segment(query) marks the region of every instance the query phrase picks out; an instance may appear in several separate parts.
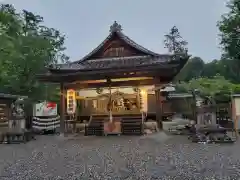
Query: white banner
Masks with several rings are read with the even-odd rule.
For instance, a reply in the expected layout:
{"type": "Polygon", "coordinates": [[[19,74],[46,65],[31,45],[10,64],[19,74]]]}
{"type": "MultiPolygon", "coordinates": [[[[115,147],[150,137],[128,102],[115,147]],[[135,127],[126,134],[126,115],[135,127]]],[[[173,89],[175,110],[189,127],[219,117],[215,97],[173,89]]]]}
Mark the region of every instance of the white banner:
{"type": "Polygon", "coordinates": [[[33,115],[38,117],[45,116],[57,116],[57,104],[53,102],[48,102],[44,101],[44,102],[36,104],[35,104],[33,108],[34,108],[33,111],[33,115]]]}

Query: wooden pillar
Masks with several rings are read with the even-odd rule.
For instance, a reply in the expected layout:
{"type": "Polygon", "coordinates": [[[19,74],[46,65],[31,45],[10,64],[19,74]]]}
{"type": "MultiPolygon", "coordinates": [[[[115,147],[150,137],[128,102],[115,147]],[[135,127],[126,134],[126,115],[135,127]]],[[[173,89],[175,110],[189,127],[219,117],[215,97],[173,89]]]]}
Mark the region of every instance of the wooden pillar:
{"type": "Polygon", "coordinates": [[[239,122],[240,124],[239,120],[240,116],[237,114],[236,105],[237,107],[236,102],[237,104],[236,99],[237,98],[239,97],[233,97],[232,95],[231,100],[231,106],[230,106],[232,111],[231,114],[232,114],[232,118],[234,122],[234,129],[235,135],[238,140],[239,136],[239,130],[238,126],[239,128],[239,122]]]}
{"type": "Polygon", "coordinates": [[[239,137],[239,131],[238,127],[239,119],[240,116],[236,116],[234,119],[234,129],[235,135],[238,140],[239,137]]]}
{"type": "Polygon", "coordinates": [[[140,97],[141,95],[141,91],[139,87],[137,87],[137,104],[138,108],[142,111],[141,105],[141,101],[140,97]]]}
{"type": "Polygon", "coordinates": [[[192,93],[193,97],[193,101],[191,106],[192,108],[193,120],[194,118],[195,123],[198,123],[198,115],[199,111],[198,113],[199,109],[197,106],[197,102],[196,95],[195,93],[197,92],[193,91],[192,93]]]}
{"type": "Polygon", "coordinates": [[[156,112],[156,120],[158,124],[159,129],[162,129],[162,101],[160,89],[155,86],[155,88],[158,88],[155,90],[156,104],[156,108],[155,106],[156,112]]]}
{"type": "Polygon", "coordinates": [[[65,130],[65,123],[66,107],[66,90],[63,83],[61,83],[60,86],[60,133],[63,134],[64,134],[65,130]]]}

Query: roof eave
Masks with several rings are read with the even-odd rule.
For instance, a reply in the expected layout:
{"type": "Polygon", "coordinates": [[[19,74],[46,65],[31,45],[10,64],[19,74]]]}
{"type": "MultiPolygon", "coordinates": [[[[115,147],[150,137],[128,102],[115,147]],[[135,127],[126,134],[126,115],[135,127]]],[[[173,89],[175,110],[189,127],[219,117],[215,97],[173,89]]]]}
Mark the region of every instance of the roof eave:
{"type": "MultiPolygon", "coordinates": [[[[177,66],[178,72],[184,67],[188,60],[190,56],[185,54],[178,54],[174,55],[164,54],[165,55],[160,55],[162,56],[166,55],[167,56],[173,56],[177,57],[176,59],[164,62],[163,62],[160,64],[151,64],[147,66],[151,66],[155,67],[157,65],[163,66],[167,66],[169,67],[174,65],[177,66]]],[[[50,66],[47,68],[49,72],[58,73],[74,73],[79,71],[83,72],[87,71],[102,70],[107,70],[110,68],[100,68],[102,69],[96,68],[87,69],[71,68],[59,68],[52,66],[50,66]]],[[[141,69],[141,66],[145,67],[146,65],[137,65],[139,66],[130,67],[132,66],[126,67],[118,67],[120,68],[124,68],[131,69],[135,67],[140,67],[141,69]]]]}
{"type": "MultiPolygon", "coordinates": [[[[116,76],[112,74],[121,73],[123,73],[132,71],[149,72],[145,75],[149,76],[153,76],[150,74],[159,74],[161,77],[161,73],[165,74],[165,76],[169,76],[169,78],[174,77],[178,67],[176,64],[163,66],[154,64],[154,65],[145,66],[139,67],[130,67],[126,68],[110,69],[97,69],[87,70],[83,71],[83,70],[77,72],[65,73],[56,73],[40,74],[36,77],[41,81],[52,82],[71,81],[70,79],[77,79],[77,77],[81,80],[92,80],[102,78],[110,77],[114,77],[116,76]],[[169,71],[170,69],[174,71],[169,71]],[[171,72],[172,73],[167,73],[167,72],[171,72]]],[[[121,76],[117,75],[119,76],[118,78],[121,76]]]]}

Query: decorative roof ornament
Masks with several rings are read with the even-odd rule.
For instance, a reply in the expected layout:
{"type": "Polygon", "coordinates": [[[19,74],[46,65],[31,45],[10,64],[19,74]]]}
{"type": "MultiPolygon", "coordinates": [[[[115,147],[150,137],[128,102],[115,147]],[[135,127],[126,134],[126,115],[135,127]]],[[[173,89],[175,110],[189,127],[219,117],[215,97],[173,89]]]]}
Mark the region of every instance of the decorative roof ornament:
{"type": "Polygon", "coordinates": [[[122,31],[122,28],[120,24],[118,24],[115,20],[114,22],[110,27],[110,32],[112,33],[113,32],[117,32],[122,31]]]}

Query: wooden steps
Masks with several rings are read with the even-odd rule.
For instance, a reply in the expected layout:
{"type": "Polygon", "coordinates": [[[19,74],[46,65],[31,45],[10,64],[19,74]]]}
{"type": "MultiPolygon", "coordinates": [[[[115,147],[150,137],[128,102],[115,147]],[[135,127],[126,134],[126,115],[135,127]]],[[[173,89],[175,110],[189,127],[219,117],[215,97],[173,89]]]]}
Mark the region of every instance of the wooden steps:
{"type": "Polygon", "coordinates": [[[122,134],[125,135],[141,135],[143,134],[143,130],[142,117],[141,115],[133,115],[129,116],[123,116],[122,119],[121,123],[122,129],[122,134]]]}
{"type": "Polygon", "coordinates": [[[89,125],[88,123],[88,126],[85,126],[85,136],[103,136],[104,134],[104,120],[109,116],[105,115],[100,115],[102,116],[95,115],[97,116],[92,116],[92,120],[91,118],[89,125]]]}
{"type": "MultiPolygon", "coordinates": [[[[143,135],[143,131],[142,116],[141,114],[132,114],[130,115],[113,115],[113,119],[120,119],[121,121],[121,129],[122,135],[143,135]]],[[[86,125],[85,132],[85,136],[103,136],[104,134],[104,122],[109,119],[109,116],[107,115],[94,115],[90,121],[90,122],[87,127],[86,125]]]]}

